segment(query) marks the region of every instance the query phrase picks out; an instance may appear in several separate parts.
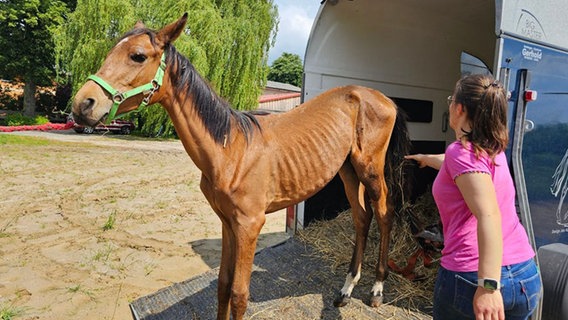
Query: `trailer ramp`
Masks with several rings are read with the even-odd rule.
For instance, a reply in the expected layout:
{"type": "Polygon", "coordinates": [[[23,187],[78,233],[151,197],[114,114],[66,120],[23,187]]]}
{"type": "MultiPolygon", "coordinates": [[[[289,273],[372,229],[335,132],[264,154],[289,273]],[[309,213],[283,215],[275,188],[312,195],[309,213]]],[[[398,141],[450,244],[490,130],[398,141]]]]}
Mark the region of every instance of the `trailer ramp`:
{"type": "MultiPolygon", "coordinates": [[[[362,301],[368,301],[371,284],[355,287],[351,304],[341,308],[333,308],[333,301],[338,291],[342,287],[345,275],[332,272],[330,265],[316,255],[314,249],[293,237],[281,244],[261,250],[255,257],[250,288],[250,297],[245,319],[252,319],[432,319],[424,310],[409,310],[386,304],[378,308],[371,308],[362,301]]],[[[156,292],[133,301],[130,305],[134,319],[139,320],[174,320],[197,319],[204,320],[216,318],[217,300],[217,285],[218,267],[196,277],[160,290],[156,292]]],[[[391,301],[386,282],[386,301],[391,301]]],[[[365,274],[362,276],[372,278],[372,274],[365,274]]]]}

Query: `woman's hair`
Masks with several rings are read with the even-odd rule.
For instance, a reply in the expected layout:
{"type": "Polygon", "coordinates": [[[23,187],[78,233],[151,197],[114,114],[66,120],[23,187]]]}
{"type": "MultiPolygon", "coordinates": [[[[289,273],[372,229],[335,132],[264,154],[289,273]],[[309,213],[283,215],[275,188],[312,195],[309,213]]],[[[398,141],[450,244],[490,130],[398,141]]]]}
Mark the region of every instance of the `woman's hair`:
{"type": "Polygon", "coordinates": [[[508,143],[507,114],[507,93],[499,82],[489,75],[472,75],[461,78],[456,84],[453,97],[456,103],[460,103],[465,107],[466,111],[467,117],[471,124],[471,132],[464,132],[466,140],[471,142],[478,157],[484,151],[492,158],[498,153],[505,150],[508,143]]]}

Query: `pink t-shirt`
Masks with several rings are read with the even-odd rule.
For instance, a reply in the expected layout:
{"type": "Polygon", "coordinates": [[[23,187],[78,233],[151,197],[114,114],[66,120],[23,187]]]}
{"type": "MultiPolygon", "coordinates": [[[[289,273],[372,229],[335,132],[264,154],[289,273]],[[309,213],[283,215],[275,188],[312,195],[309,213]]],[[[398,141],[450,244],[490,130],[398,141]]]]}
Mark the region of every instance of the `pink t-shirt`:
{"type": "Polygon", "coordinates": [[[489,157],[481,155],[478,160],[470,143],[465,149],[460,141],[456,141],[448,146],[445,153],[445,159],[434,182],[432,190],[440,215],[443,226],[444,240],[444,248],[442,252],[441,265],[448,270],[459,272],[469,272],[478,270],[477,220],[468,207],[455,182],[456,178],[463,174],[475,173],[491,175],[495,188],[502,219],[503,249],[502,265],[505,266],[526,261],[536,255],[529,242],[527,234],[517,215],[515,205],[515,190],[504,152],[496,155],[494,165],[489,157]]]}

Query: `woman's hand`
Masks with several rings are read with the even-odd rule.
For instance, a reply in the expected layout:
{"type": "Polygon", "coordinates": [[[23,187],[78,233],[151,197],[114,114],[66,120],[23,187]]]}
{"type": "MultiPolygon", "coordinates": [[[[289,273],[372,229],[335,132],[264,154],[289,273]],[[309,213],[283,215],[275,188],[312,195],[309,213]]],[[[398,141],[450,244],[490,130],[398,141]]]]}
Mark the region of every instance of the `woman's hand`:
{"type": "Polygon", "coordinates": [[[498,290],[493,291],[478,287],[476,292],[474,296],[473,304],[474,312],[476,320],[505,320],[503,299],[500,291],[498,290]]]}
{"type": "Polygon", "coordinates": [[[435,169],[438,170],[440,169],[446,155],[442,154],[415,154],[413,155],[409,155],[405,156],[405,159],[412,160],[416,161],[421,169],[427,166],[435,169]]]}

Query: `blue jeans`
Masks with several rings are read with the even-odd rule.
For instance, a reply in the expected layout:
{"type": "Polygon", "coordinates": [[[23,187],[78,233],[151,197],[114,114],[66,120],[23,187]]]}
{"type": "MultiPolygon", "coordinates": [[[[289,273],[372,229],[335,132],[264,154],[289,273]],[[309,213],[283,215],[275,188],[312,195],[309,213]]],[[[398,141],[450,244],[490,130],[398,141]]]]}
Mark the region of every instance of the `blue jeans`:
{"type": "MultiPolygon", "coordinates": [[[[539,303],[542,285],[537,267],[533,259],[521,263],[502,267],[501,276],[501,293],[503,298],[506,320],[527,319],[534,311],[539,303]]],[[[434,290],[434,300],[433,319],[438,320],[475,319],[473,311],[473,299],[477,286],[477,272],[452,272],[440,266],[438,272],[434,290]]]]}

